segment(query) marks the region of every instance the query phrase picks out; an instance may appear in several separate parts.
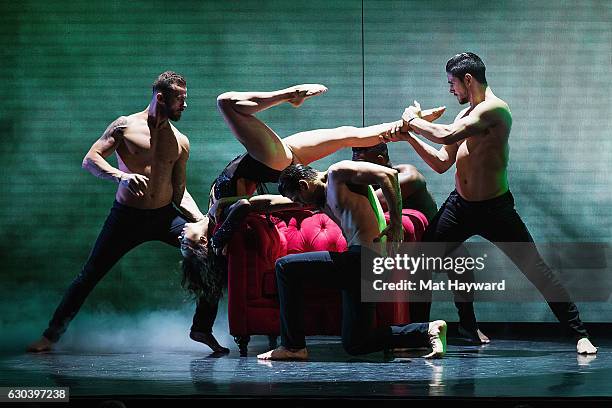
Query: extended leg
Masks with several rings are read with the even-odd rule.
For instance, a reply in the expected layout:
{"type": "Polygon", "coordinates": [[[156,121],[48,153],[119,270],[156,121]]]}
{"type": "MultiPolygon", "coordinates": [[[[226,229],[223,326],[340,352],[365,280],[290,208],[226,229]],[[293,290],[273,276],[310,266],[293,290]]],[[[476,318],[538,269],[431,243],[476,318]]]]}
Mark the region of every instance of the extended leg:
{"type": "Polygon", "coordinates": [[[353,147],[367,147],[376,145],[389,139],[392,133],[399,132],[400,126],[400,122],[390,122],[361,128],[349,126],[327,129],[319,129],[308,131],[298,133],[287,137],[282,140],[294,155],[294,162],[303,164],[307,164],[328,156],[344,148],[353,147]]]}
{"type": "MultiPolygon", "coordinates": [[[[461,244],[475,233],[469,215],[463,211],[459,203],[459,198],[457,192],[452,192],[442,206],[427,228],[423,238],[424,242],[446,242],[446,248],[443,255],[452,254],[460,257],[465,249],[461,250],[461,244]]],[[[455,293],[455,302],[460,320],[460,333],[474,341],[488,344],[489,340],[478,328],[473,305],[473,298],[462,297],[460,293],[455,293]]],[[[415,319],[422,321],[429,320],[429,303],[417,303],[410,307],[415,309],[415,319]]],[[[470,282],[474,280],[473,271],[468,271],[458,278],[455,273],[448,276],[452,279],[457,278],[464,282],[470,282]]]]}
{"type": "Polygon", "coordinates": [[[290,149],[283,143],[278,135],[264,123],[253,115],[261,111],[285,102],[298,106],[306,99],[323,93],[327,90],[324,86],[316,84],[303,84],[281,90],[270,92],[229,92],[219,95],[217,102],[219,109],[228,125],[236,137],[244,146],[249,154],[259,161],[271,168],[281,170],[291,164],[293,158],[290,149]]]}
{"type": "Polygon", "coordinates": [[[504,206],[499,208],[484,225],[480,235],[496,244],[518,266],[521,271],[543,295],[552,311],[559,321],[565,325],[578,340],[577,348],[579,353],[594,354],[597,350],[588,339],[588,333],[580,319],[577,307],[571,300],[568,292],[555,274],[541,257],[527,228],[514,208],[514,200],[510,194],[504,206]],[[526,243],[521,245],[515,243],[526,243]]]}
{"type": "Polygon", "coordinates": [[[146,240],[139,231],[138,220],[121,210],[113,208],[106,221],[97,239],[93,249],[84,267],[70,285],[49,323],[49,327],[45,330],[41,339],[28,347],[28,351],[36,352],[49,350],[53,343],[57,342],[79,310],[87,297],[94,287],[106,274],[120,258],[133,248],[146,240]]]}

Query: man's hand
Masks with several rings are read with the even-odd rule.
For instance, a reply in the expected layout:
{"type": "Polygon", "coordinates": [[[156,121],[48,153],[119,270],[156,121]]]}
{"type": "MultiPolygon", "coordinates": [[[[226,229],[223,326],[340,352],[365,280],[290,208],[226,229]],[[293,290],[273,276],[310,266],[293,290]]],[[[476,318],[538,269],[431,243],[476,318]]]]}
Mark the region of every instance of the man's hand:
{"type": "Polygon", "coordinates": [[[407,132],[408,130],[404,130],[404,124],[403,120],[399,120],[391,123],[390,124],[389,128],[384,131],[381,135],[382,139],[381,141],[386,143],[390,142],[394,142],[398,141],[403,140],[401,132],[407,132]]]}
{"type": "Polygon", "coordinates": [[[389,224],[374,240],[374,242],[379,242],[383,236],[387,236],[386,249],[387,256],[393,256],[399,252],[399,245],[403,240],[404,232],[403,227],[400,223],[399,228],[393,224],[389,224]]]}
{"type": "Polygon", "coordinates": [[[415,118],[420,118],[429,122],[432,122],[442,116],[445,111],[445,107],[443,106],[422,111],[420,104],[415,100],[413,105],[405,109],[402,118],[405,126],[402,130],[410,130],[405,128],[409,126],[409,121],[415,118]]]}
{"type": "Polygon", "coordinates": [[[143,197],[148,186],[148,177],[138,174],[123,173],[120,180],[120,185],[127,187],[130,192],[137,197],[143,197]]]}

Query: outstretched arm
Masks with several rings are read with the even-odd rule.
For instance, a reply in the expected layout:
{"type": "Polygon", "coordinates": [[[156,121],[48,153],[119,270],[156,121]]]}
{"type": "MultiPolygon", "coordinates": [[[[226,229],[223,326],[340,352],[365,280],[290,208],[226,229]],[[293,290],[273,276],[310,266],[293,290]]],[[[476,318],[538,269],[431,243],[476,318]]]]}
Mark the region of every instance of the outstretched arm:
{"type": "Polygon", "coordinates": [[[407,141],[414,149],[419,156],[435,171],[440,174],[446,172],[455,163],[458,146],[456,143],[444,145],[441,149],[437,150],[417,137],[409,133],[408,132],[407,141]]]}
{"type": "Polygon", "coordinates": [[[184,215],[191,221],[196,222],[204,218],[204,216],[198,207],[194,199],[186,189],[186,165],[189,155],[189,143],[187,138],[181,135],[181,144],[182,150],[179,158],[175,163],[172,174],[173,200],[174,205],[179,208],[184,215]]]}
{"type": "Polygon", "coordinates": [[[476,106],[469,115],[457,120],[452,124],[448,125],[444,125],[431,123],[425,120],[420,117],[420,106],[412,106],[406,109],[402,117],[406,126],[416,133],[435,143],[449,145],[456,143],[461,140],[471,136],[482,135],[491,127],[503,122],[507,124],[511,123],[510,113],[506,105],[497,101],[483,101],[476,106]]]}
{"type": "Polygon", "coordinates": [[[263,194],[261,195],[256,195],[251,197],[245,196],[226,197],[219,200],[214,204],[211,212],[213,212],[216,220],[220,219],[223,212],[227,207],[241,201],[241,206],[248,206],[250,212],[269,213],[288,210],[301,209],[310,209],[315,207],[310,207],[291,201],[290,199],[280,195],[263,194]]]}
{"type": "Polygon", "coordinates": [[[270,213],[289,210],[302,209],[313,209],[315,206],[306,206],[300,203],[293,202],[289,198],[279,195],[264,194],[262,195],[257,195],[252,197],[248,200],[251,207],[251,211],[266,213],[270,213]]]}
{"type": "Polygon", "coordinates": [[[138,174],[126,173],[110,165],[106,159],[115,152],[117,148],[123,141],[124,132],[128,125],[128,121],[126,117],[120,117],[109,125],[102,135],[91,147],[85,156],[81,166],[95,176],[104,179],[111,180],[117,183],[124,184],[129,190],[133,194],[137,196],[143,196],[147,187],[148,177],[138,174]]]}
{"type": "MultiPolygon", "coordinates": [[[[306,208],[300,204],[296,203],[285,197],[278,195],[257,195],[249,199],[237,197],[233,197],[237,200],[230,205],[228,214],[221,225],[211,238],[211,243],[214,251],[218,254],[223,253],[225,247],[237,229],[250,212],[269,213],[293,209],[306,208]]],[[[218,208],[217,214],[221,214],[222,208],[218,208]]]]}
{"type": "Polygon", "coordinates": [[[342,161],[331,166],[328,170],[328,183],[337,183],[369,185],[376,184],[380,185],[389,209],[390,221],[388,230],[390,240],[396,242],[401,242],[403,238],[402,215],[401,211],[402,207],[402,202],[400,189],[398,179],[398,171],[394,169],[366,162],[342,161]]]}
{"type": "MultiPolygon", "coordinates": [[[[397,121],[382,123],[361,128],[350,126],[345,126],[329,129],[319,129],[297,133],[283,139],[284,144],[289,147],[294,157],[294,161],[305,165],[328,156],[343,148],[352,147],[370,147],[378,144],[403,140],[402,135],[406,130],[402,119],[397,121]]],[[[444,106],[421,112],[425,120],[434,120],[441,116],[445,110],[444,106]]]]}

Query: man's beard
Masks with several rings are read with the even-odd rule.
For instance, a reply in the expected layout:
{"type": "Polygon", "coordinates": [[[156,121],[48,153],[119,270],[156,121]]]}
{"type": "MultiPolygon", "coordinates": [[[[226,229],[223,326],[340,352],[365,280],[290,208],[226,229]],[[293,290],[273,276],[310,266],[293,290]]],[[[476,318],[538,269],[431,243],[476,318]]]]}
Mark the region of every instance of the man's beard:
{"type": "Polygon", "coordinates": [[[167,107],[171,105],[170,104],[169,98],[164,97],[165,105],[166,106],[162,106],[163,114],[170,120],[175,121],[175,122],[180,120],[182,113],[181,111],[172,111],[167,107]]]}
{"type": "Polygon", "coordinates": [[[167,115],[167,116],[170,120],[175,121],[175,122],[180,120],[182,113],[183,112],[169,112],[167,115]]]}

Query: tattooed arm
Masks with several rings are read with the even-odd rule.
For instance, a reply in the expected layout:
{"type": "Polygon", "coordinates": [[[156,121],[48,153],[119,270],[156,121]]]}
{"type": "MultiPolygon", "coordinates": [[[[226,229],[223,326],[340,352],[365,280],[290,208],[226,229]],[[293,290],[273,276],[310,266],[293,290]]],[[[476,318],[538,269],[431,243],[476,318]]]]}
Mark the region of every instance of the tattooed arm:
{"type": "Polygon", "coordinates": [[[110,165],[106,159],[112,154],[123,141],[123,136],[128,122],[127,118],[122,116],[117,119],[110,124],[102,135],[91,147],[83,159],[82,167],[97,177],[114,181],[123,184],[136,196],[143,196],[147,187],[148,177],[138,174],[128,174],[110,165]]]}

